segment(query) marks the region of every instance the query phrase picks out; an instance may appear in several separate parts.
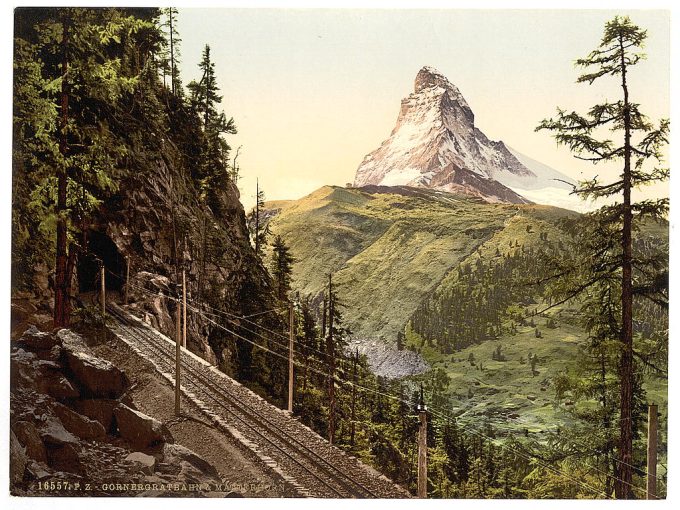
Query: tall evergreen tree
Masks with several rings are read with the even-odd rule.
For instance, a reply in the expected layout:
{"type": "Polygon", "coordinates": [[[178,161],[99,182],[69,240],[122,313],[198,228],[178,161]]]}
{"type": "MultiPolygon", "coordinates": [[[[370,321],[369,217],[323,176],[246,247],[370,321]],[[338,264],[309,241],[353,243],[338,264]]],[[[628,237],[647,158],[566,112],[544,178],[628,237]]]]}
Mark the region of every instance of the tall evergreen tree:
{"type": "MultiPolygon", "coordinates": [[[[620,197],[621,201],[599,210],[600,221],[617,226],[616,237],[619,241],[616,251],[609,259],[608,274],[620,274],[620,292],[621,314],[619,338],[621,351],[619,368],[620,386],[620,411],[619,450],[620,470],[615,492],[618,498],[632,498],[633,434],[634,368],[633,349],[633,265],[632,236],[635,222],[645,218],[662,219],[668,212],[668,199],[646,200],[634,203],[631,198],[632,190],[643,185],[666,180],[669,175],[669,169],[655,167],[650,170],[645,167],[648,160],[663,162],[663,147],[668,141],[669,121],[663,120],[655,127],[640,110],[639,105],[630,99],[628,73],[644,56],[638,51],[643,45],[648,33],[632,23],[628,17],[617,17],[606,23],[603,37],[598,48],[576,63],[587,70],[576,81],[591,84],[604,77],[616,77],[621,88],[621,98],[614,102],[606,102],[593,106],[585,116],[574,112],[569,113],[560,109],[556,118],[544,120],[537,128],[552,131],[558,143],[567,145],[578,158],[595,163],[619,161],[622,165],[621,174],[613,183],[601,183],[597,178],[579,183],[573,192],[584,198],[620,197]],[[597,138],[598,132],[604,128],[620,136],[619,142],[597,138]]],[[[602,282],[602,277],[585,281],[592,284],[602,282]]]]}
{"type": "Polygon", "coordinates": [[[264,191],[259,186],[259,180],[256,181],[256,204],[249,216],[249,226],[251,237],[254,243],[256,255],[261,257],[263,248],[266,246],[267,240],[270,234],[270,230],[268,222],[265,222],[262,216],[266,200],[264,191]]]}
{"type": "Polygon", "coordinates": [[[179,67],[180,55],[179,43],[181,42],[177,28],[178,9],[174,7],[170,7],[162,9],[165,20],[162,26],[167,35],[167,51],[162,63],[162,67],[164,74],[169,72],[170,80],[170,89],[173,95],[177,94],[181,94],[182,90],[179,67]]]}
{"type": "Polygon", "coordinates": [[[291,284],[292,264],[296,261],[290,254],[290,250],[283,240],[280,235],[277,235],[272,245],[272,251],[271,272],[278,299],[283,302],[288,299],[288,295],[291,289],[291,284]]]}
{"type": "Polygon", "coordinates": [[[33,24],[17,26],[15,65],[19,70],[15,80],[30,70],[32,81],[15,82],[15,134],[22,136],[17,140],[15,162],[22,160],[20,168],[30,173],[32,196],[28,206],[40,219],[39,230],[49,236],[53,227],[56,234],[55,244],[54,315],[55,326],[65,326],[69,324],[71,283],[78,248],[84,241],[78,236],[86,216],[98,208],[102,200],[116,188],[115,174],[128,152],[121,135],[112,129],[122,98],[133,95],[138,89],[143,63],[139,61],[132,65],[124,59],[129,46],[140,42],[137,36],[143,32],[154,32],[151,20],[128,15],[121,9],[60,8],[56,9],[36,9],[23,19],[33,19],[33,24]],[[42,103],[47,97],[53,106],[33,111],[24,108],[31,102],[35,105],[39,98],[42,103]],[[16,122],[24,123],[26,127],[16,128],[16,122]],[[23,59],[33,59],[30,64],[23,59]]]}
{"type": "Polygon", "coordinates": [[[206,44],[199,67],[202,73],[200,81],[193,80],[187,87],[190,92],[189,100],[192,110],[202,117],[203,128],[202,154],[197,169],[197,175],[204,195],[208,197],[223,185],[228,177],[228,162],[230,147],[222,135],[233,134],[237,132],[233,118],[227,119],[225,113],[217,110],[217,105],[221,103],[223,98],[219,93],[215,72],[215,65],[212,60],[210,46],[206,44]]]}

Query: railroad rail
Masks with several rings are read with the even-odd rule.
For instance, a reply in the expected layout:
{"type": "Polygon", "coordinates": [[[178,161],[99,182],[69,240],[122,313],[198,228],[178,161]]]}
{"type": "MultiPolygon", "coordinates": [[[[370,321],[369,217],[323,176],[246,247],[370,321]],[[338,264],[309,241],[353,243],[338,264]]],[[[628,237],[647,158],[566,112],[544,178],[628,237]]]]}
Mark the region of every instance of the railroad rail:
{"type": "MultiPolygon", "coordinates": [[[[289,482],[300,496],[336,498],[409,498],[407,491],[331,444],[287,413],[270,404],[191,352],[183,348],[181,355],[180,387],[185,397],[192,399],[212,420],[215,425],[240,439],[289,482]]],[[[108,304],[107,309],[109,318],[108,327],[117,336],[154,364],[159,371],[174,383],[175,357],[175,343],[136,317],[114,304],[108,304]]]]}

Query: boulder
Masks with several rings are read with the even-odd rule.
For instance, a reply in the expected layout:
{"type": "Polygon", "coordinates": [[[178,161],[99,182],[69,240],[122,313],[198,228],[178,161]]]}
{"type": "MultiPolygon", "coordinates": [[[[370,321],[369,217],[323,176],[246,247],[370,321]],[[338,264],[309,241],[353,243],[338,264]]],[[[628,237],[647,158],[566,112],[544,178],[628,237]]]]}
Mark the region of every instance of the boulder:
{"type": "Polygon", "coordinates": [[[59,400],[75,399],[80,396],[80,392],[65,377],[59,374],[51,374],[50,379],[43,379],[42,388],[51,396],[59,400]]]}
{"type": "Polygon", "coordinates": [[[121,396],[129,385],[129,381],[125,373],[109,362],[86,353],[69,349],[65,349],[65,353],[66,361],[70,370],[73,374],[75,378],[89,396],[105,398],[117,398],[121,396]]]}
{"type": "Polygon", "coordinates": [[[56,403],[54,409],[55,413],[63,424],[65,429],[80,438],[86,440],[93,440],[102,441],[106,435],[106,431],[103,425],[97,421],[91,419],[76,412],[61,404],[56,403]]]}
{"type": "Polygon", "coordinates": [[[46,462],[47,460],[46,451],[38,430],[33,423],[26,421],[18,421],[12,426],[12,430],[21,444],[25,447],[26,454],[29,458],[39,462],[46,462]]]}
{"type": "Polygon", "coordinates": [[[81,446],[77,443],[69,443],[58,445],[52,445],[47,447],[48,465],[55,470],[81,475],[85,473],[85,466],[80,456],[81,446]]]}
{"type": "Polygon", "coordinates": [[[37,308],[33,304],[28,301],[22,301],[20,302],[11,302],[11,324],[13,328],[17,326],[23,322],[27,321],[37,312],[37,308]]]}
{"type": "Polygon", "coordinates": [[[67,444],[78,444],[78,439],[70,432],[65,429],[62,423],[51,416],[40,428],[39,433],[42,440],[46,446],[61,446],[67,444]]]}
{"type": "Polygon", "coordinates": [[[203,477],[211,477],[219,479],[219,475],[215,467],[199,456],[191,450],[179,444],[166,444],[163,448],[163,463],[167,465],[180,467],[180,472],[187,475],[191,474],[199,479],[203,477]]]}
{"type": "Polygon", "coordinates": [[[57,363],[61,361],[62,357],[62,348],[60,345],[56,345],[49,350],[40,351],[36,351],[36,355],[37,355],[39,359],[50,361],[57,363]]]}
{"type": "Polygon", "coordinates": [[[77,352],[85,352],[91,355],[91,351],[89,347],[82,336],[66,328],[62,328],[54,331],[55,335],[61,342],[64,348],[70,351],[77,352]]]}
{"type": "Polygon", "coordinates": [[[127,440],[134,448],[143,450],[153,446],[174,441],[169,431],[161,422],[138,411],[134,410],[123,404],[119,404],[114,410],[114,415],[116,419],[117,427],[121,437],[127,440]]]}
{"type": "Polygon", "coordinates": [[[45,462],[37,462],[31,460],[26,467],[27,472],[30,478],[34,480],[40,480],[45,478],[49,478],[52,474],[45,462]]]}
{"type": "Polygon", "coordinates": [[[26,466],[29,460],[23,447],[12,430],[10,433],[10,480],[12,484],[20,482],[23,480],[26,466]]]}
{"type": "Polygon", "coordinates": [[[40,393],[47,394],[60,400],[78,398],[81,394],[63,375],[58,364],[52,361],[38,359],[36,354],[19,349],[11,353],[10,359],[11,365],[11,387],[22,387],[31,388],[40,393]]]}
{"type": "Polygon", "coordinates": [[[104,428],[106,432],[113,432],[113,411],[115,407],[119,405],[119,401],[112,399],[84,399],[75,402],[74,406],[77,412],[87,417],[100,423],[104,428]]]}
{"type": "Polygon", "coordinates": [[[50,333],[39,331],[36,326],[31,325],[17,341],[31,351],[48,351],[54,347],[61,344],[61,340],[56,336],[50,333]]]}
{"type": "Polygon", "coordinates": [[[139,465],[140,470],[144,473],[150,475],[154,472],[156,465],[156,458],[141,452],[133,452],[128,455],[125,460],[139,465]]]}

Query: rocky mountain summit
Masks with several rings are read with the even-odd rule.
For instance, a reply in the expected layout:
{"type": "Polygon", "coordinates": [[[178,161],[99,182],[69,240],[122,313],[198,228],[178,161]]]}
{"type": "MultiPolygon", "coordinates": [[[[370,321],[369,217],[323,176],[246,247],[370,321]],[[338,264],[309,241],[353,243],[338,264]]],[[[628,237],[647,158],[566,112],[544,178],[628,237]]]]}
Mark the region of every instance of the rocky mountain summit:
{"type": "Polygon", "coordinates": [[[554,178],[570,179],[541,164],[527,166],[501,141],[492,141],[476,126],[474,113],[458,88],[433,67],[423,67],[416,76],[413,94],[402,100],[396,125],[389,138],[377,149],[366,156],[357,170],[354,186],[379,185],[388,186],[403,185],[429,188],[481,197],[490,202],[519,203],[531,202],[511,188],[534,189],[544,187],[570,187],[554,178]]]}

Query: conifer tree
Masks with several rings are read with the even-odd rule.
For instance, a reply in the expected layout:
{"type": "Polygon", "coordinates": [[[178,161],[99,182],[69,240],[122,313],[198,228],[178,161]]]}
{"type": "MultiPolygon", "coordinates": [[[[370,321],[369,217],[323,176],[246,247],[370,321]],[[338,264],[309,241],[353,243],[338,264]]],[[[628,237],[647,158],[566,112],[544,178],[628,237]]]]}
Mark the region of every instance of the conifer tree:
{"type": "MultiPolygon", "coordinates": [[[[568,146],[577,158],[597,164],[603,162],[619,162],[622,166],[620,176],[611,183],[602,183],[596,178],[578,183],[573,192],[584,198],[617,198],[621,200],[613,205],[602,207],[597,214],[599,221],[616,226],[615,238],[619,240],[615,252],[609,259],[608,275],[620,272],[620,293],[621,313],[619,337],[621,352],[619,368],[620,386],[620,403],[619,458],[621,465],[615,493],[618,498],[632,498],[633,434],[632,424],[634,375],[633,342],[633,268],[632,235],[635,227],[634,222],[647,218],[662,219],[668,212],[668,199],[645,200],[634,203],[631,197],[632,191],[638,187],[667,179],[669,175],[668,168],[647,168],[647,162],[663,162],[663,146],[668,143],[669,122],[663,119],[655,127],[640,110],[640,105],[632,100],[630,95],[628,73],[644,56],[639,51],[647,37],[646,31],[633,24],[628,17],[617,17],[606,23],[603,37],[598,48],[576,63],[587,70],[576,81],[591,84],[603,78],[614,77],[621,89],[621,98],[613,102],[606,101],[593,107],[584,115],[559,109],[556,118],[544,120],[537,128],[552,131],[557,142],[568,146]],[[607,129],[620,137],[618,142],[597,137],[601,129],[607,129]]],[[[585,282],[577,295],[604,278],[601,274],[585,282]]]]}
{"type": "Polygon", "coordinates": [[[292,264],[296,261],[290,254],[290,250],[283,240],[280,235],[277,235],[272,246],[272,250],[271,272],[278,299],[283,302],[287,300],[290,291],[292,268],[292,264]]]}
{"type": "Polygon", "coordinates": [[[266,199],[264,191],[259,186],[259,179],[256,182],[256,202],[255,206],[251,212],[249,218],[249,224],[250,234],[255,246],[256,256],[261,257],[263,248],[266,246],[267,240],[270,234],[270,230],[268,222],[264,222],[262,216],[262,212],[264,208],[266,199]]]}
{"type": "Polygon", "coordinates": [[[222,135],[233,134],[237,132],[233,118],[227,119],[225,113],[217,110],[217,105],[221,103],[223,98],[219,93],[215,72],[215,65],[212,60],[210,46],[206,44],[199,67],[202,73],[202,77],[199,82],[193,81],[189,83],[187,87],[190,92],[189,103],[193,111],[202,117],[203,129],[202,154],[198,166],[198,177],[203,193],[206,197],[224,185],[229,174],[228,169],[228,162],[230,147],[222,135]]]}
{"type": "Polygon", "coordinates": [[[164,76],[167,71],[170,77],[170,89],[173,95],[181,94],[182,90],[179,67],[180,55],[179,43],[181,42],[177,28],[178,9],[174,7],[170,7],[162,9],[165,20],[162,25],[163,29],[167,31],[167,54],[163,60],[162,65],[164,76]]]}
{"type": "Polygon", "coordinates": [[[58,327],[69,324],[72,274],[79,248],[83,243],[81,227],[87,218],[116,187],[115,173],[128,153],[122,134],[112,129],[117,115],[121,115],[120,101],[139,90],[140,74],[145,64],[137,59],[133,65],[124,58],[130,54],[129,47],[139,43],[149,51],[159,42],[148,38],[154,30],[152,20],[128,15],[121,9],[58,8],[32,10],[32,24],[17,27],[15,65],[19,71],[15,77],[15,119],[26,126],[18,129],[15,162],[22,161],[20,168],[30,171],[31,198],[27,206],[39,219],[38,231],[49,237],[55,232],[54,322],[58,327]],[[16,81],[30,76],[30,81],[16,81]],[[31,104],[39,109],[25,108],[31,104]]]}

